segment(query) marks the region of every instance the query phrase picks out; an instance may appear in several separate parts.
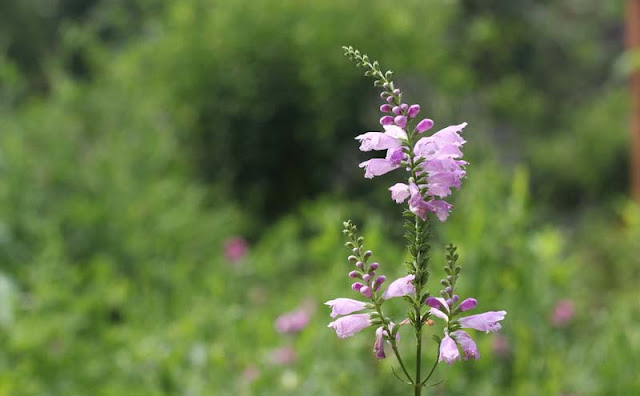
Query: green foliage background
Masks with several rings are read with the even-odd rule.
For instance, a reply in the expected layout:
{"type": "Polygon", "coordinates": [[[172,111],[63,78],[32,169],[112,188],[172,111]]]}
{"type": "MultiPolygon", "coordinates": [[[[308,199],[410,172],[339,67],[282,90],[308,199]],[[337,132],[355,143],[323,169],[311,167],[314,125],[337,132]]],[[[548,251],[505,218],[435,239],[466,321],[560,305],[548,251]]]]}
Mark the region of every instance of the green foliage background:
{"type": "MultiPolygon", "coordinates": [[[[326,326],[330,318],[322,302],[339,296],[352,297],[341,231],[342,219],[355,220],[388,277],[402,275],[401,208],[389,200],[387,189],[395,175],[363,180],[354,135],[378,128],[378,93],[342,55],[340,45],[354,45],[396,72],[396,82],[440,127],[467,120],[465,156],[472,162],[448,223],[435,225],[432,292],[437,293],[446,242],[457,243],[462,257],[461,293],[478,298],[482,310],[506,309],[509,313],[502,333],[510,351],[498,354],[494,335],[477,334],[482,359],[439,368],[434,380],[445,380],[426,394],[451,395],[628,395],[640,392],[640,348],[638,282],[640,275],[640,208],[627,199],[627,95],[624,76],[615,65],[622,54],[623,10],[618,2],[579,0],[557,2],[524,0],[409,0],[399,4],[384,1],[198,0],[57,1],[11,0],[0,3],[0,395],[354,395],[404,394],[410,390],[391,376],[392,359],[377,361],[371,353],[373,336],[370,330],[340,341],[326,326]],[[318,309],[308,327],[293,338],[275,333],[275,317],[298,306],[308,300],[318,309]],[[249,255],[233,264],[223,254],[224,241],[237,234],[249,239],[249,255]],[[566,327],[554,327],[549,320],[556,302],[571,298],[577,313],[566,327]],[[297,360],[289,365],[272,364],[271,352],[284,344],[295,348],[297,360]],[[259,372],[254,382],[246,378],[247,369],[259,372]]],[[[403,349],[412,347],[408,331],[401,342],[403,349]]],[[[397,319],[404,315],[399,303],[393,309],[397,319]]]]}

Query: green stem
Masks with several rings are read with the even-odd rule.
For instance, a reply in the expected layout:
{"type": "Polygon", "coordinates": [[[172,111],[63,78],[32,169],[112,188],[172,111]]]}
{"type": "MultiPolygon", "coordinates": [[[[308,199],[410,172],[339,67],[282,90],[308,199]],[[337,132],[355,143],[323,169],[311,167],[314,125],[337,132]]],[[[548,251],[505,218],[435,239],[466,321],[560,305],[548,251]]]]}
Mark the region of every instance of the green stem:
{"type": "Polygon", "coordinates": [[[440,345],[438,342],[438,345],[436,349],[436,354],[437,352],[436,358],[432,367],[429,373],[425,379],[420,383],[420,387],[424,386],[428,380],[429,380],[436,368],[439,362],[439,349],[440,345]]]}

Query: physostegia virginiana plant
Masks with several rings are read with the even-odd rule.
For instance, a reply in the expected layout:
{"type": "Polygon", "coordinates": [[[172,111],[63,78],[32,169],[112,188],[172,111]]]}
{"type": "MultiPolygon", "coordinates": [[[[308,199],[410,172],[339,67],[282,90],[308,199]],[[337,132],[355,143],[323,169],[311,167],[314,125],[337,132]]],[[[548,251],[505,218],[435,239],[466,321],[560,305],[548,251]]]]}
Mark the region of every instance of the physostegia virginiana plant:
{"type": "Polygon", "coordinates": [[[435,123],[427,118],[417,121],[421,106],[404,104],[401,90],[395,87],[391,79],[392,71],[382,72],[377,61],[371,63],[368,57],[351,47],[343,47],[348,58],[366,70],[365,75],[375,78],[374,85],[382,89],[381,96],[385,103],[380,105],[382,132],[368,132],[357,136],[361,151],[386,150],[385,158],[374,158],[360,164],[367,179],[382,175],[397,169],[403,170],[402,181],[390,187],[391,199],[400,204],[408,204],[404,214],[405,237],[410,258],[406,262],[407,275],[391,282],[385,287],[386,277],[379,274],[380,264],[371,260],[372,252],[363,246],[363,237],[357,235],[357,228],[349,221],[344,222],[344,232],[349,241],[345,244],[353,251],[347,260],[356,267],[347,275],[353,279],[352,289],[360,299],[337,298],[326,303],[332,309],[331,318],[339,317],[328,325],[341,338],[347,338],[369,327],[375,328],[374,354],[377,359],[386,358],[385,343],[388,343],[402,370],[393,373],[402,381],[413,387],[414,395],[419,395],[440,361],[452,364],[459,359],[478,359],[480,355],[475,342],[463,328],[495,333],[501,328],[500,321],[505,318],[506,311],[492,311],[464,317],[465,312],[476,307],[477,301],[473,298],[460,299],[456,292],[456,284],[461,268],[456,264],[458,256],[453,245],[447,246],[445,277],[440,283],[443,288],[437,297],[431,296],[427,288],[430,270],[429,261],[431,213],[444,223],[453,207],[443,199],[450,195],[452,188],[460,188],[462,179],[466,176],[462,147],[466,141],[460,136],[467,123],[449,126],[431,135],[426,134],[435,123]],[[433,338],[438,344],[438,355],[426,370],[422,365],[422,346],[426,325],[433,326],[436,318],[444,321],[444,331],[434,330],[433,338]],[[412,371],[406,364],[397,347],[399,328],[410,325],[415,334],[415,366],[412,371]],[[387,300],[400,297],[410,305],[407,317],[396,323],[384,313],[383,307],[387,300]]]}

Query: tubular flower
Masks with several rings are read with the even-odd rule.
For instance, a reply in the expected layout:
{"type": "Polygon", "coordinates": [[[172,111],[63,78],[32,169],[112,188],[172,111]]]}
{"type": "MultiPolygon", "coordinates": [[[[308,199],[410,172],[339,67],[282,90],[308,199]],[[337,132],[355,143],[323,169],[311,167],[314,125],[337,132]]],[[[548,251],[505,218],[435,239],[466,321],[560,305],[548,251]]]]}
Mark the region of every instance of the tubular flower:
{"type": "Polygon", "coordinates": [[[350,337],[367,327],[371,325],[370,318],[370,314],[354,314],[352,315],[344,316],[330,323],[328,326],[336,331],[337,336],[340,338],[345,338],[350,337]]]}
{"type": "Polygon", "coordinates": [[[415,292],[414,284],[413,286],[414,275],[408,275],[392,282],[385,291],[382,297],[386,300],[392,298],[405,296],[415,292]]]}
{"type": "Polygon", "coordinates": [[[407,135],[403,129],[395,125],[382,125],[386,132],[368,132],[355,138],[361,142],[360,151],[383,150],[388,150],[384,159],[376,158],[365,161],[359,164],[359,168],[365,168],[365,178],[371,178],[385,174],[400,167],[403,159],[405,155],[402,150],[403,141],[406,141],[407,135]]]}
{"type": "Polygon", "coordinates": [[[357,300],[346,298],[339,298],[332,300],[328,301],[324,304],[331,307],[332,311],[330,315],[333,319],[334,318],[339,315],[346,315],[362,310],[366,308],[366,303],[357,300]]]}
{"type": "MultiPolygon", "coordinates": [[[[475,308],[477,304],[476,300],[472,298],[465,299],[456,307],[453,306],[458,299],[455,295],[454,298],[448,301],[442,298],[430,297],[426,299],[426,304],[431,307],[430,314],[446,321],[449,328],[449,322],[456,322],[463,328],[470,328],[482,331],[491,332],[497,331],[502,327],[498,322],[505,318],[506,311],[492,311],[451,320],[450,317],[458,313],[475,308]]],[[[462,348],[466,360],[471,358],[478,359],[480,355],[475,343],[469,335],[464,330],[459,330],[451,333],[451,337],[455,340],[454,347],[456,343],[462,348]]],[[[444,360],[450,365],[453,361],[452,359],[447,360],[447,356],[452,356],[453,352],[450,340],[445,345],[445,341],[449,336],[445,329],[445,337],[441,344],[440,351],[441,361],[444,360]]],[[[455,347],[457,354],[458,352],[457,347],[455,347]]]]}
{"type": "Polygon", "coordinates": [[[454,340],[445,332],[445,336],[440,344],[439,353],[439,362],[445,361],[448,364],[453,364],[456,360],[460,360],[460,356],[458,348],[454,340]]]}
{"type": "MultiPolygon", "coordinates": [[[[374,345],[373,351],[378,359],[383,359],[386,357],[384,349],[384,340],[385,336],[390,337],[388,333],[384,331],[384,329],[381,325],[376,331],[376,339],[374,345]]],[[[393,321],[389,325],[389,329],[392,330],[394,326],[393,321]]],[[[399,334],[396,334],[396,341],[399,337],[399,334]]]]}

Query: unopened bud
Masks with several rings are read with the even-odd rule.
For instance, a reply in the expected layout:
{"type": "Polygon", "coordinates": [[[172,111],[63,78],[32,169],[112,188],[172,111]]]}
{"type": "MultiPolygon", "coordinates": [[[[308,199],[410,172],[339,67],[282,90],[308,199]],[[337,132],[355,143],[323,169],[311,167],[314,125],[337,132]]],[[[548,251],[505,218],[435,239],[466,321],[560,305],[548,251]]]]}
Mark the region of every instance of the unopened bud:
{"type": "Polygon", "coordinates": [[[408,115],[410,118],[414,118],[420,111],[420,105],[416,104],[412,105],[411,105],[408,110],[408,115]]]}
{"type": "Polygon", "coordinates": [[[379,263],[375,262],[371,264],[370,267],[371,270],[377,270],[379,267],[379,263]]]}
{"type": "Polygon", "coordinates": [[[392,112],[397,115],[400,115],[401,113],[401,108],[399,106],[395,106],[392,108],[392,112]]]}
{"type": "Polygon", "coordinates": [[[372,296],[372,292],[370,287],[368,286],[362,286],[359,290],[362,295],[368,298],[369,298],[372,296]]]}
{"type": "Polygon", "coordinates": [[[401,128],[406,128],[407,118],[408,117],[399,115],[400,116],[396,116],[394,120],[395,124],[401,128]]]}
{"type": "Polygon", "coordinates": [[[359,272],[354,270],[354,271],[349,272],[348,276],[351,278],[358,278],[360,277],[360,273],[359,272]]]}
{"type": "Polygon", "coordinates": [[[369,258],[372,254],[371,250],[367,250],[364,254],[364,256],[365,258],[369,258]]]}
{"type": "Polygon", "coordinates": [[[392,110],[392,106],[389,104],[384,104],[380,106],[380,111],[384,113],[390,112],[392,110]]]}
{"type": "Polygon", "coordinates": [[[450,287],[446,287],[445,290],[446,293],[450,293],[452,292],[452,288],[450,287]]]}
{"type": "Polygon", "coordinates": [[[356,264],[356,267],[360,269],[362,269],[364,267],[364,263],[360,261],[359,260],[356,264]]]}
{"type": "Polygon", "coordinates": [[[362,283],[358,282],[352,284],[352,290],[356,291],[360,291],[361,289],[364,285],[362,283]]]}
{"type": "Polygon", "coordinates": [[[370,280],[370,275],[368,274],[364,274],[362,278],[364,282],[368,284],[370,280]]]}
{"type": "Polygon", "coordinates": [[[399,88],[398,90],[397,88],[393,90],[393,94],[396,95],[400,95],[401,92],[399,88]]]}
{"type": "Polygon", "coordinates": [[[349,255],[351,256],[348,256],[348,261],[352,262],[356,262],[357,261],[357,257],[353,255],[349,255]]]}
{"type": "Polygon", "coordinates": [[[422,133],[432,128],[434,124],[433,120],[429,119],[422,119],[424,120],[420,121],[416,127],[416,130],[418,133],[422,133]]]}
{"type": "Polygon", "coordinates": [[[389,125],[393,124],[394,120],[395,119],[391,116],[384,116],[380,118],[379,123],[384,126],[385,125],[389,125]]]}
{"type": "Polygon", "coordinates": [[[357,254],[359,252],[359,248],[353,248],[352,251],[352,253],[357,254]]]}
{"type": "Polygon", "coordinates": [[[409,107],[406,103],[402,103],[400,106],[401,110],[403,111],[407,111],[409,107]]]}
{"type": "Polygon", "coordinates": [[[394,96],[390,96],[386,98],[386,100],[389,104],[393,103],[395,99],[394,96]]]}

